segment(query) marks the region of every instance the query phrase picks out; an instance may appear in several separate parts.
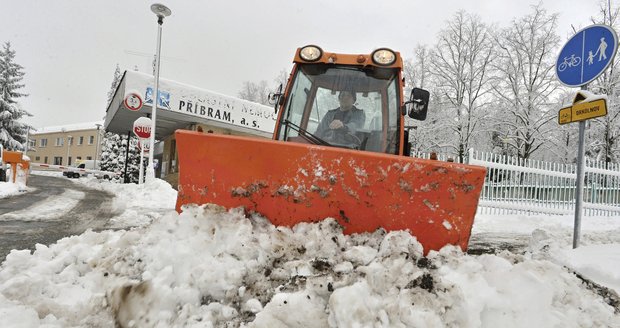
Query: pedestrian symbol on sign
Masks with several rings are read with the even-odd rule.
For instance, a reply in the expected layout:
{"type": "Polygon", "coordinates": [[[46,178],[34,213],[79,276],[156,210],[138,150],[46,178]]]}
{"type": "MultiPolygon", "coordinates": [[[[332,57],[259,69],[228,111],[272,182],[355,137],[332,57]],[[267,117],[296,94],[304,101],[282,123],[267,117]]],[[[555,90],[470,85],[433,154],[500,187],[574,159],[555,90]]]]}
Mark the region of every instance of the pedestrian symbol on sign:
{"type": "Polygon", "coordinates": [[[601,40],[601,42],[597,50],[597,53],[600,53],[598,61],[600,62],[602,60],[607,59],[607,57],[605,53],[607,48],[607,44],[604,37],[602,37],[601,40]]]}

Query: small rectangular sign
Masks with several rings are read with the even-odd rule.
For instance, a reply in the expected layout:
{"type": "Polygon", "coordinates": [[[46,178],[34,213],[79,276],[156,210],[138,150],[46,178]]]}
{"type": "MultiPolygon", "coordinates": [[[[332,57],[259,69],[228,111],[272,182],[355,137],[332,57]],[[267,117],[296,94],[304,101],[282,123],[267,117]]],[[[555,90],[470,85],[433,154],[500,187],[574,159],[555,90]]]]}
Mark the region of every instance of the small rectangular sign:
{"type": "Polygon", "coordinates": [[[558,115],[558,121],[560,125],[561,125],[573,122],[572,121],[571,119],[572,115],[572,106],[571,106],[560,109],[558,115]]]}
{"type": "Polygon", "coordinates": [[[603,116],[607,115],[606,100],[604,99],[599,99],[591,102],[574,104],[571,108],[572,108],[571,115],[571,122],[575,122],[603,116]]]}

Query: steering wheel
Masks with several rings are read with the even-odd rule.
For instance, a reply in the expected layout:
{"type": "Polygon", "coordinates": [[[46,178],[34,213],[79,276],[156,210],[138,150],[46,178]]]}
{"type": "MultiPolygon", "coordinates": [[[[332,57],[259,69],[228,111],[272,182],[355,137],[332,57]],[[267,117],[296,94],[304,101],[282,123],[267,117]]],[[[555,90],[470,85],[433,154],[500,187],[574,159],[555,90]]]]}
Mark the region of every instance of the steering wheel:
{"type": "Polygon", "coordinates": [[[337,129],[335,130],[329,130],[325,133],[324,138],[329,141],[333,144],[345,146],[351,148],[359,148],[362,143],[361,139],[353,133],[349,131],[345,131],[342,129],[337,129]]]}
{"type": "Polygon", "coordinates": [[[349,131],[344,135],[345,139],[349,139],[350,141],[358,146],[361,146],[362,141],[361,140],[359,137],[349,131]]]}

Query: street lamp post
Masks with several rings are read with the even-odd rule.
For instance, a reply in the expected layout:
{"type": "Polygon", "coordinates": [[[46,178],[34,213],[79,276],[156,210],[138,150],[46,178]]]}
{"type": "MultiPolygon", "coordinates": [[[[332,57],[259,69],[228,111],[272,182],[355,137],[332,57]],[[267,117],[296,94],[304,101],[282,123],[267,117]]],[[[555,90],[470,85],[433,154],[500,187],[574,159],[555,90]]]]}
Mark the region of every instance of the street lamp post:
{"type": "Polygon", "coordinates": [[[157,44],[155,60],[155,66],[154,87],[151,118],[152,122],[150,140],[149,147],[150,145],[149,160],[147,171],[147,179],[154,179],[155,175],[154,164],[154,147],[156,127],[156,116],[159,99],[159,77],[160,63],[161,41],[162,26],[164,17],[171,16],[171,10],[163,5],[158,3],[151,5],[151,10],[157,17],[158,28],[157,39],[157,44]]]}
{"type": "Polygon", "coordinates": [[[69,166],[71,165],[69,155],[70,157],[70,148],[72,141],[73,136],[69,135],[67,137],[67,166],[69,166]]]}
{"type": "Polygon", "coordinates": [[[99,152],[99,148],[98,150],[99,144],[100,130],[101,124],[95,124],[97,129],[96,136],[96,146],[94,160],[94,169],[97,170],[97,159],[99,152]]]}
{"type": "Polygon", "coordinates": [[[29,148],[30,142],[30,136],[29,136],[31,128],[29,125],[27,128],[26,141],[24,154],[27,154],[30,150],[30,146],[29,148]]]}

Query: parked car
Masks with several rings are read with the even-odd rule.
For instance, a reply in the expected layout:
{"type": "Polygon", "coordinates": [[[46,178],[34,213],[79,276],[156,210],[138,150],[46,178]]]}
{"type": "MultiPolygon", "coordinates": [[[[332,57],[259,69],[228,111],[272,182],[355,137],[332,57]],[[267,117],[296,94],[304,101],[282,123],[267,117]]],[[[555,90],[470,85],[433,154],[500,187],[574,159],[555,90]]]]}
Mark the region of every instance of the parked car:
{"type": "MultiPolygon", "coordinates": [[[[75,168],[80,169],[95,170],[99,170],[99,162],[95,167],[95,161],[93,160],[78,160],[76,163],[75,168]]],[[[82,176],[86,176],[92,173],[73,171],[69,170],[65,170],[64,172],[63,170],[63,176],[66,176],[70,178],[78,178],[82,176]]],[[[98,177],[96,174],[94,175],[98,177]]]]}

